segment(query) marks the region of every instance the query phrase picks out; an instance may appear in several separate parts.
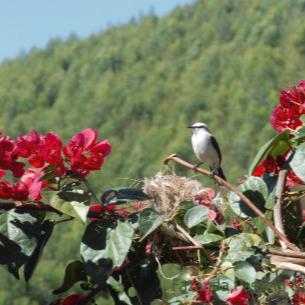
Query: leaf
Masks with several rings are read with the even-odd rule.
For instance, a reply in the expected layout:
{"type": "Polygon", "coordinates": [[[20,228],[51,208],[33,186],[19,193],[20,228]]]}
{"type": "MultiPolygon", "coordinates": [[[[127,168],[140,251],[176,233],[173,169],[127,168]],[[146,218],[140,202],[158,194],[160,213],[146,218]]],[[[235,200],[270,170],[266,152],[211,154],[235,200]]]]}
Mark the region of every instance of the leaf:
{"type": "Polygon", "coordinates": [[[202,244],[208,244],[217,242],[223,239],[223,237],[217,234],[209,233],[205,233],[202,235],[196,235],[194,236],[194,240],[202,244]]]}
{"type": "Polygon", "coordinates": [[[254,267],[249,263],[244,261],[242,261],[234,264],[234,266],[235,276],[239,279],[247,283],[251,283],[255,282],[256,278],[256,271],[254,267]]]}
{"type": "Polygon", "coordinates": [[[19,278],[18,271],[21,266],[26,263],[31,255],[33,255],[35,249],[38,241],[41,235],[41,225],[43,217],[43,213],[36,211],[27,212],[14,209],[5,215],[1,215],[0,238],[0,264],[5,265],[9,271],[17,278],[19,278]]]}
{"type": "Polygon", "coordinates": [[[298,177],[299,178],[304,182],[305,182],[305,143],[300,143],[302,144],[298,145],[292,158],[289,164],[292,169],[298,177]]]}
{"type": "Polygon", "coordinates": [[[66,268],[63,282],[61,286],[53,291],[52,293],[55,294],[59,294],[64,292],[68,290],[76,283],[80,281],[86,281],[87,277],[84,267],[84,265],[81,261],[77,260],[68,264],[66,268]]]}
{"type": "Polygon", "coordinates": [[[191,228],[197,225],[206,219],[208,215],[209,210],[210,209],[206,207],[201,205],[199,205],[190,209],[185,213],[184,217],[184,221],[187,227],[190,228],[191,228]]]}
{"type": "MultiPolygon", "coordinates": [[[[266,210],[265,206],[266,200],[268,196],[268,190],[267,186],[262,178],[258,177],[250,176],[243,184],[238,187],[248,199],[249,198],[256,206],[258,208],[264,213],[266,210]]],[[[240,217],[244,218],[251,217],[257,217],[257,214],[241,200],[239,196],[233,192],[230,192],[228,197],[230,206],[235,213],[240,217]]]]}
{"type": "Polygon", "coordinates": [[[116,189],[112,189],[105,191],[101,197],[101,200],[104,205],[115,204],[122,204],[127,202],[148,200],[147,196],[142,190],[134,188],[120,188],[116,189]]]}
{"type": "MultiPolygon", "coordinates": [[[[112,287],[114,291],[117,295],[118,300],[126,304],[131,305],[133,305],[132,304],[128,296],[125,292],[124,290],[124,286],[119,282],[112,277],[109,277],[106,283],[112,287]]],[[[117,304],[117,303],[118,302],[114,303],[117,304]]],[[[120,304],[119,301],[118,303],[120,304]]]]}
{"type": "Polygon", "coordinates": [[[225,302],[227,299],[230,293],[230,289],[231,291],[235,286],[235,281],[230,278],[223,275],[219,275],[211,281],[212,287],[215,287],[215,292],[218,298],[223,301],[225,302]]]}
{"type": "Polygon", "coordinates": [[[305,138],[305,127],[301,127],[300,129],[299,127],[294,135],[293,140],[300,141],[300,140],[304,140],[305,138]]]}
{"type": "Polygon", "coordinates": [[[89,206],[85,204],[89,204],[90,197],[88,193],[87,193],[82,190],[74,190],[70,191],[61,191],[57,193],[51,198],[50,205],[64,214],[77,218],[81,219],[85,224],[89,206]]]}
{"type": "Polygon", "coordinates": [[[226,257],[226,260],[230,262],[236,262],[245,260],[251,256],[256,253],[256,247],[263,249],[265,248],[264,244],[262,240],[258,235],[250,233],[241,233],[237,235],[235,235],[226,239],[226,242],[229,247],[229,249],[228,253],[226,257]]]}
{"type": "Polygon", "coordinates": [[[289,138],[290,132],[286,130],[286,131],[283,132],[277,135],[262,146],[256,155],[249,169],[249,175],[253,175],[252,174],[257,165],[263,160],[270,154],[274,157],[276,157],[285,151],[290,147],[289,138]]]}
{"type": "Polygon", "coordinates": [[[131,245],[134,232],[133,227],[128,223],[122,222],[118,222],[116,226],[111,222],[94,221],[87,226],[82,241],[80,249],[81,256],[85,264],[85,268],[87,272],[97,284],[103,285],[108,277],[111,273],[113,267],[121,265],[126,257],[131,245]]]}
{"type": "Polygon", "coordinates": [[[144,240],[144,239],[161,225],[163,221],[163,219],[155,210],[148,208],[140,212],[139,226],[139,230],[141,235],[141,237],[140,241],[144,240]]]}
{"type": "Polygon", "coordinates": [[[29,281],[42,255],[44,248],[46,245],[53,231],[54,225],[55,225],[53,221],[45,220],[41,227],[41,234],[37,242],[37,243],[36,247],[31,255],[27,260],[25,264],[24,271],[24,277],[26,281],[29,281]]]}
{"type": "Polygon", "coordinates": [[[22,251],[26,256],[30,256],[34,250],[36,246],[38,240],[40,236],[42,220],[42,214],[37,211],[33,211],[27,212],[14,209],[14,210],[9,211],[7,218],[7,235],[10,240],[16,243],[21,247],[22,251]]]}

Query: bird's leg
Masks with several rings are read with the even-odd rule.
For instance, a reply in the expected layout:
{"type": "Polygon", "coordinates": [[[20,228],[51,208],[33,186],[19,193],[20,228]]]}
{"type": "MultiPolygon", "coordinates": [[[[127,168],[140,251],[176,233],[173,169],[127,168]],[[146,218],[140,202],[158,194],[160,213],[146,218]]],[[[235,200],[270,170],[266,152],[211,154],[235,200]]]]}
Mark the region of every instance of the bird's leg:
{"type": "Polygon", "coordinates": [[[202,165],[204,162],[200,162],[198,163],[195,165],[194,165],[192,169],[196,172],[197,172],[198,167],[202,165]]]}

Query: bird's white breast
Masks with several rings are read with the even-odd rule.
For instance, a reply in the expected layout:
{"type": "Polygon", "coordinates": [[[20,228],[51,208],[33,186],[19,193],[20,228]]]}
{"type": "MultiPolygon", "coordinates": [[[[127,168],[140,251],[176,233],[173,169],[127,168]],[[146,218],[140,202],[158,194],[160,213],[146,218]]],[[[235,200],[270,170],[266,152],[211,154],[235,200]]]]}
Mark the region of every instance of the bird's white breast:
{"type": "Polygon", "coordinates": [[[211,134],[208,132],[204,130],[200,130],[192,135],[192,144],[194,152],[196,156],[199,160],[208,164],[209,166],[214,167],[214,166],[218,167],[219,165],[219,160],[218,155],[216,151],[211,143],[211,134]]]}

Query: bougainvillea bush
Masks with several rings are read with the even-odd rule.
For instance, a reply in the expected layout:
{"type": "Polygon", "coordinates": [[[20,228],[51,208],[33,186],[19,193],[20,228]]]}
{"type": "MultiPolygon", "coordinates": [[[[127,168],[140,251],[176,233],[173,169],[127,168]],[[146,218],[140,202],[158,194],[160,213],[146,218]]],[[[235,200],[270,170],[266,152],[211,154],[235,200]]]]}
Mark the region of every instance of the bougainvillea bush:
{"type": "MultiPolygon", "coordinates": [[[[195,170],[216,181],[215,188],[208,188],[197,180],[166,173],[158,173],[155,177],[143,179],[142,188],[115,188],[106,190],[99,199],[90,187],[88,180],[91,171],[101,170],[105,159],[111,153],[111,144],[106,140],[99,140],[96,130],[86,129],[73,136],[65,145],[56,133],[52,132],[42,135],[35,131],[14,139],[1,134],[0,141],[0,249],[0,264],[18,280],[21,276],[27,282],[34,276],[45,246],[52,235],[54,227],[59,223],[78,220],[83,222],[84,230],[80,246],[79,259],[74,261],[68,259],[62,282],[53,291],[54,296],[53,305],[74,305],[95,304],[98,295],[111,297],[116,305],[133,304],[224,304],[235,305],[258,304],[305,304],[305,274],[304,213],[300,201],[305,193],[305,131],[302,116],[305,112],[305,81],[301,81],[296,86],[281,92],[279,102],[271,114],[270,123],[277,132],[276,136],[259,149],[247,175],[243,175],[239,185],[235,186],[199,167],[195,170]],[[83,292],[78,294],[69,292],[76,285],[83,292]]],[[[194,166],[172,155],[166,159],[192,170],[194,166]]]]}

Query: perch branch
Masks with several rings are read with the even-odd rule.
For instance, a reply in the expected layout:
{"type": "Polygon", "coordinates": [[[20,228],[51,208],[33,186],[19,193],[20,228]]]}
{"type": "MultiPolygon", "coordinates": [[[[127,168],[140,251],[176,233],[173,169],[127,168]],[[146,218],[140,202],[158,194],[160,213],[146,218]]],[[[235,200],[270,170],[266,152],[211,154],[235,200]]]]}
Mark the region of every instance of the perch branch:
{"type": "MultiPolygon", "coordinates": [[[[255,204],[246,197],[242,192],[232,185],[218,176],[213,174],[209,171],[201,168],[197,168],[196,171],[200,173],[211,177],[212,176],[215,181],[220,185],[225,187],[233,192],[239,196],[243,202],[251,208],[262,220],[275,234],[282,242],[284,242],[287,247],[288,248],[295,251],[299,251],[299,249],[287,239],[287,237],[274,226],[265,216],[255,205],[255,204]]],[[[164,160],[164,164],[166,164],[170,161],[174,161],[179,164],[185,167],[190,169],[194,169],[194,165],[179,158],[178,158],[176,154],[172,154],[164,160]]]]}
{"type": "Polygon", "coordinates": [[[279,256],[288,257],[297,258],[301,258],[305,259],[305,253],[292,251],[287,249],[285,252],[275,249],[268,249],[268,252],[271,254],[279,256]]]}
{"type": "MultiPolygon", "coordinates": [[[[275,199],[275,203],[273,211],[274,220],[274,224],[278,231],[285,235],[284,228],[282,220],[282,197],[283,191],[285,184],[285,180],[287,175],[288,169],[284,167],[284,168],[279,171],[279,173],[276,188],[275,199]]],[[[281,240],[280,239],[280,243],[282,250],[283,250],[287,249],[287,245],[281,240]]]]}
{"type": "Polygon", "coordinates": [[[304,274],[305,274],[305,267],[294,263],[288,262],[272,262],[278,270],[279,269],[284,270],[288,270],[296,272],[300,272],[304,274]]]}

